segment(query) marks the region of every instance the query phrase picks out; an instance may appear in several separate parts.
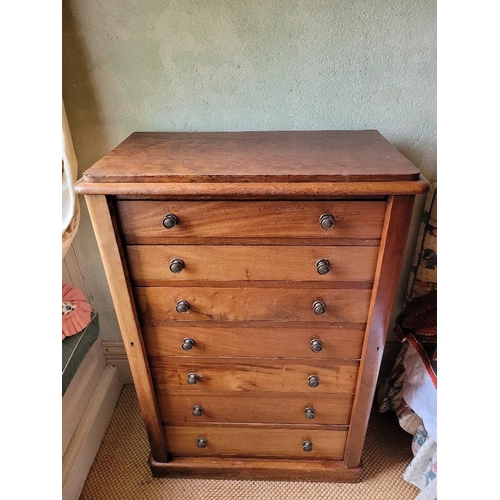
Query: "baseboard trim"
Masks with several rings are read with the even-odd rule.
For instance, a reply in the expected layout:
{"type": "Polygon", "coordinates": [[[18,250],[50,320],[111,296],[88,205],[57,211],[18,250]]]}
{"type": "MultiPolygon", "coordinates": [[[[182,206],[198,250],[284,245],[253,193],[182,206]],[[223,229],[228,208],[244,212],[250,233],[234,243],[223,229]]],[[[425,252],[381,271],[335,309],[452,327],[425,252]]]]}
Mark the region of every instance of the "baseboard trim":
{"type": "Polygon", "coordinates": [[[68,387],[65,394],[62,399],[62,454],[63,456],[88,405],[106,367],[106,361],[99,341],[97,340],[86,355],[68,387]]]}
{"type": "Polygon", "coordinates": [[[62,500],[78,500],[80,496],[86,478],[94,460],[119,398],[123,384],[118,368],[114,366],[106,366],[103,372],[92,397],[68,446],[62,460],[62,500]]]}
{"type": "Polygon", "coordinates": [[[133,380],[128,360],[123,342],[102,341],[102,346],[104,355],[108,364],[117,366],[119,370],[124,384],[133,384],[133,380]]]}

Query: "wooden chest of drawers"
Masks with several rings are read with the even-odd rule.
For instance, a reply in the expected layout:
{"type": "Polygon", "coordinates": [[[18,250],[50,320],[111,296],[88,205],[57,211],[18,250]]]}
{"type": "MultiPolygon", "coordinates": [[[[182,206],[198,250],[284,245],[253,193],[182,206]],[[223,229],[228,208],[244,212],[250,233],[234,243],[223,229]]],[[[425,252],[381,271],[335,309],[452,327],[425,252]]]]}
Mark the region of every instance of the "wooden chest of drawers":
{"type": "Polygon", "coordinates": [[[324,131],[318,132],[166,133],[135,133],[83,174],[75,189],[85,195],[109,283],[151,448],[149,463],[155,476],[341,481],[359,481],[363,444],[408,232],[415,195],[429,189],[420,172],[376,131],[324,131]]]}

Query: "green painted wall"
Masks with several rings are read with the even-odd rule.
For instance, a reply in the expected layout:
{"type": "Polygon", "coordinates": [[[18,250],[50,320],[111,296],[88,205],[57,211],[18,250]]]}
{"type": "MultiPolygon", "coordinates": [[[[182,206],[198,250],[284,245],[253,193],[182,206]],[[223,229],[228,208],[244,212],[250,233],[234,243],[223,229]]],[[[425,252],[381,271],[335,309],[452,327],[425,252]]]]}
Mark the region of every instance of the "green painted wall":
{"type": "MultiPolygon", "coordinates": [[[[154,0],[66,0],[63,5],[63,96],[81,173],[134,131],[312,130],[317,129],[377,129],[414,163],[432,183],[436,178],[436,0],[331,0],[164,1],[154,0]]],[[[104,340],[120,340],[109,292],[85,205],[82,199],[83,218],[74,246],[84,275],[89,299],[100,312],[104,340]]],[[[419,200],[409,243],[411,250],[423,200],[419,200]]],[[[406,259],[405,270],[411,258],[410,251],[406,259]]]]}

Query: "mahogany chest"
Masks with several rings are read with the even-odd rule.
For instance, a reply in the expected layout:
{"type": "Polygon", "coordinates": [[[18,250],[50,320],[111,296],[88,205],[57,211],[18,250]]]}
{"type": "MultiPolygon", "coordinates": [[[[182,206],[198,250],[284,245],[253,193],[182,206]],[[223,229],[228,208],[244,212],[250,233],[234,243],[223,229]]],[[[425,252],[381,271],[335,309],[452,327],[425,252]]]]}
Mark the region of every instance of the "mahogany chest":
{"type": "Polygon", "coordinates": [[[424,193],[430,185],[414,166],[376,131],[348,131],[183,133],[135,133],[84,173],[75,189],[85,196],[109,284],[151,449],[149,461],[154,476],[168,476],[353,482],[360,479],[362,451],[416,194],[424,193]]]}

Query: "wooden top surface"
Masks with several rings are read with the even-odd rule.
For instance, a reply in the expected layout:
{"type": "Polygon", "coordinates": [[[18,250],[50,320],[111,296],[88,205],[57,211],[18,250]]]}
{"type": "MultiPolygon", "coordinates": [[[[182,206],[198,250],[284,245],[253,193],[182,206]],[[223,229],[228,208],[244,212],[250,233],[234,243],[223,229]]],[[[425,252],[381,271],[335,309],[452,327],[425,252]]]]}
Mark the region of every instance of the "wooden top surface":
{"type": "Polygon", "coordinates": [[[410,181],[419,180],[420,171],[377,131],[373,130],[350,131],[199,132],[135,132],[85,172],[82,181],[86,183],[185,183],[250,182],[254,183],[279,182],[355,182],[410,181]]]}

